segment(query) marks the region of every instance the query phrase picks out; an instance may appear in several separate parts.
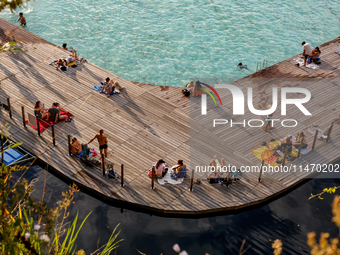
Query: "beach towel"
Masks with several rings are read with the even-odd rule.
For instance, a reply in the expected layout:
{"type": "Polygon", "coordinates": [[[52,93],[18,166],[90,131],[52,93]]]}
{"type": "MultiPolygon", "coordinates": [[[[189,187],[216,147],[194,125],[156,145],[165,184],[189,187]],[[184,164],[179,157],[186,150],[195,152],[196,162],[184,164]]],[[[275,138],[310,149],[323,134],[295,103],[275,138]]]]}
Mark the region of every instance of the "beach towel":
{"type": "MultiPolygon", "coordinates": [[[[40,120],[39,123],[40,129],[40,133],[43,133],[45,130],[51,126],[53,122],[49,120],[40,120]]],[[[70,113],[66,114],[65,112],[61,111],[60,110],[60,115],[65,115],[68,117],[66,118],[67,120],[70,116],[74,116],[70,113]]],[[[29,124],[28,120],[26,120],[26,124],[30,126],[34,129],[37,130],[37,125],[35,126],[29,124]]],[[[56,123],[55,124],[65,121],[66,120],[60,120],[56,123]]]]}
{"type": "Polygon", "coordinates": [[[159,184],[162,185],[166,184],[167,183],[175,185],[175,184],[179,184],[183,183],[184,178],[172,179],[170,175],[170,168],[163,178],[159,178],[157,179],[159,184]]]}
{"type": "Polygon", "coordinates": [[[317,138],[320,139],[323,135],[324,131],[317,125],[315,124],[313,124],[309,126],[302,130],[304,131],[304,132],[309,134],[313,136],[314,138],[316,130],[318,130],[318,133],[317,138]]]}
{"type": "MultiPolygon", "coordinates": [[[[319,65],[318,65],[314,63],[306,63],[306,67],[311,69],[316,70],[319,68],[319,65]]],[[[304,63],[304,59],[302,58],[296,58],[292,60],[294,61],[292,62],[298,63],[296,64],[303,65],[304,63]]]]}
{"type": "Polygon", "coordinates": [[[336,51],[335,53],[340,55],[340,50],[336,51]]]}
{"type": "MultiPolygon", "coordinates": [[[[102,90],[102,86],[99,82],[97,86],[96,84],[93,88],[95,90],[100,92],[102,90]]],[[[120,92],[116,90],[115,90],[111,93],[110,94],[110,95],[119,94],[120,92]]],[[[104,93],[105,94],[107,95],[107,93],[105,90],[104,93]]]]}

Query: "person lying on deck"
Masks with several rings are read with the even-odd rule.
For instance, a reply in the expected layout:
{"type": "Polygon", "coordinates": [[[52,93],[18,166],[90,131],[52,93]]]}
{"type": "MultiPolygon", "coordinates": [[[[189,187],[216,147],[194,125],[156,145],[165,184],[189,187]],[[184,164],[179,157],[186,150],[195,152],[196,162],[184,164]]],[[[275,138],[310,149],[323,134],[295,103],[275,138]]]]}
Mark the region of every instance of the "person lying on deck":
{"type": "Polygon", "coordinates": [[[80,60],[78,61],[83,62],[83,58],[79,58],[77,55],[77,50],[75,50],[71,53],[73,54],[66,59],[67,63],[68,64],[69,64],[77,60],[80,60]]]}
{"type": "Polygon", "coordinates": [[[48,111],[49,115],[49,119],[53,122],[55,123],[61,120],[65,120],[67,117],[67,115],[62,115],[60,114],[60,110],[61,110],[66,113],[69,113],[66,110],[61,107],[60,107],[59,103],[54,102],[51,107],[48,111]]]}
{"type": "Polygon", "coordinates": [[[48,119],[49,113],[48,115],[48,110],[45,110],[44,107],[44,103],[42,106],[40,101],[36,101],[34,107],[34,116],[39,116],[37,117],[41,120],[48,119]]]}
{"type": "Polygon", "coordinates": [[[161,159],[157,161],[155,167],[155,173],[157,177],[164,177],[167,171],[165,168],[165,164],[166,165],[164,160],[162,159],[161,159]]]}
{"type": "Polygon", "coordinates": [[[58,68],[65,67],[66,70],[66,61],[61,59],[59,59],[56,63],[56,68],[58,71],[58,68]]]}
{"type": "Polygon", "coordinates": [[[81,153],[82,149],[80,142],[78,141],[76,137],[73,137],[72,139],[71,148],[71,152],[77,155],[79,155],[81,153]]]}
{"type": "Polygon", "coordinates": [[[306,149],[308,145],[308,141],[306,136],[305,135],[303,131],[301,131],[298,136],[297,141],[292,144],[296,147],[294,148],[297,148],[297,150],[302,142],[302,149],[306,149]]]}
{"type": "Polygon", "coordinates": [[[172,167],[173,172],[170,175],[172,179],[182,178],[186,176],[186,165],[184,165],[183,160],[178,160],[176,165],[172,167]]]}

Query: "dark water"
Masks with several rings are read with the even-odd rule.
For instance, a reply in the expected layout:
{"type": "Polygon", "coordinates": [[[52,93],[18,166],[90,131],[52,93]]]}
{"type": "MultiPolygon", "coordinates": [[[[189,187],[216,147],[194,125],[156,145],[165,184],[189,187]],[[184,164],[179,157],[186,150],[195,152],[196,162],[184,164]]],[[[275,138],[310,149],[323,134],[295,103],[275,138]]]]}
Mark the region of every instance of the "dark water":
{"type": "MultiPolygon", "coordinates": [[[[75,204],[71,207],[70,214],[71,219],[79,211],[80,219],[84,219],[87,214],[92,211],[80,234],[77,243],[79,248],[83,248],[88,254],[95,250],[107,240],[115,226],[120,223],[120,238],[124,239],[119,248],[117,254],[138,254],[137,249],[148,255],[170,254],[176,254],[172,249],[172,245],[177,243],[191,255],[196,255],[208,253],[212,255],[225,254],[237,254],[244,238],[251,247],[247,254],[272,254],[271,244],[274,239],[281,239],[283,243],[283,254],[307,254],[309,250],[306,243],[307,233],[311,231],[322,232],[329,232],[334,238],[339,232],[331,220],[331,205],[334,195],[324,194],[324,200],[315,199],[308,201],[309,194],[320,192],[323,188],[340,185],[340,179],[313,179],[283,197],[262,207],[233,215],[228,215],[197,219],[165,218],[137,212],[125,210],[121,214],[121,209],[104,203],[82,192],[77,193],[75,197],[75,204]]],[[[68,189],[69,186],[48,172],[45,198],[51,196],[50,201],[51,205],[59,199],[61,192],[68,189]]],[[[41,198],[46,171],[38,166],[33,166],[26,174],[25,179],[40,178],[35,185],[34,197],[41,198]]]]}

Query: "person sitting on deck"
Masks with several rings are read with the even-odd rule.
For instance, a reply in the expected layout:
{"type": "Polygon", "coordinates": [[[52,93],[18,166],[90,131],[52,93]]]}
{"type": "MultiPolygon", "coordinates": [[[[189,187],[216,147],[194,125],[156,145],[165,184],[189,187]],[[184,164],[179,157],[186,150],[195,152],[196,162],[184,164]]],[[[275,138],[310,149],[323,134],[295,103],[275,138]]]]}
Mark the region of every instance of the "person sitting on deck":
{"type": "Polygon", "coordinates": [[[68,51],[67,44],[65,43],[63,43],[62,47],[63,49],[68,51]]]}
{"type": "Polygon", "coordinates": [[[298,136],[297,141],[292,144],[296,147],[295,148],[299,149],[297,148],[299,148],[301,143],[302,143],[302,149],[306,149],[308,146],[308,142],[307,138],[304,133],[305,132],[301,131],[298,136]]]}
{"type": "Polygon", "coordinates": [[[41,120],[46,119],[48,119],[49,114],[48,114],[47,110],[44,109],[44,103],[41,107],[41,103],[40,101],[36,101],[34,107],[34,116],[39,116],[37,117],[41,120]]]}
{"type": "Polygon", "coordinates": [[[173,172],[170,175],[172,179],[184,178],[186,175],[186,173],[187,169],[185,164],[184,166],[183,160],[178,160],[176,165],[172,167],[173,172]]]}
{"type": "Polygon", "coordinates": [[[319,64],[321,63],[320,60],[320,56],[321,52],[319,48],[320,47],[315,47],[311,54],[311,56],[310,56],[313,61],[315,64],[319,64]]]}
{"type": "Polygon", "coordinates": [[[59,67],[61,70],[66,70],[66,61],[61,59],[59,59],[56,63],[56,68],[58,71],[59,67]]]}
{"type": "Polygon", "coordinates": [[[76,60],[80,60],[78,61],[83,62],[83,58],[79,58],[77,55],[77,50],[75,50],[71,53],[73,54],[66,59],[68,65],[76,61],[76,60]]]}
{"type": "Polygon", "coordinates": [[[121,89],[125,88],[121,86],[120,86],[118,82],[115,82],[108,77],[106,78],[104,83],[102,83],[103,86],[101,91],[99,92],[102,93],[105,91],[107,93],[107,97],[110,97],[110,94],[113,93],[116,88],[121,89]]]}
{"type": "Polygon", "coordinates": [[[292,147],[293,145],[289,136],[285,138],[284,142],[280,142],[273,150],[272,148],[271,154],[274,156],[280,156],[277,151],[279,150],[280,151],[283,153],[285,152],[286,147],[288,147],[287,154],[291,154],[292,152],[292,147]]]}
{"type": "Polygon", "coordinates": [[[82,149],[82,147],[80,143],[75,136],[74,138],[73,136],[71,146],[71,152],[77,155],[79,155],[81,153],[82,149]]]}
{"type": "Polygon", "coordinates": [[[66,110],[60,107],[59,103],[54,102],[51,107],[51,108],[48,109],[49,119],[53,122],[55,123],[61,120],[63,120],[67,119],[67,115],[60,115],[60,110],[64,111],[65,113],[69,113],[66,110]]]}
{"type": "Polygon", "coordinates": [[[161,159],[157,161],[154,167],[155,167],[155,173],[157,177],[164,177],[167,171],[165,168],[165,164],[166,165],[164,160],[162,159],[161,159]]]}
{"type": "Polygon", "coordinates": [[[202,88],[201,83],[197,80],[195,84],[192,92],[192,96],[199,96],[205,93],[201,88],[202,88]]]}

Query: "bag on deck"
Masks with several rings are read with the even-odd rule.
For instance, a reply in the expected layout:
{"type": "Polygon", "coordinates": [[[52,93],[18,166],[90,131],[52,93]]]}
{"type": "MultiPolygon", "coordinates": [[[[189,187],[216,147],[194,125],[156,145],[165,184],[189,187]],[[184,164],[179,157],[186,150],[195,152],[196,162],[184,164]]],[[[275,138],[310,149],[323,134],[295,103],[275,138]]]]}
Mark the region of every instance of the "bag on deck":
{"type": "Polygon", "coordinates": [[[114,170],[112,169],[110,169],[106,171],[108,178],[111,179],[116,177],[116,174],[114,170]]]}
{"type": "Polygon", "coordinates": [[[190,95],[190,91],[186,89],[183,89],[182,92],[184,96],[189,97],[190,95]]]}

